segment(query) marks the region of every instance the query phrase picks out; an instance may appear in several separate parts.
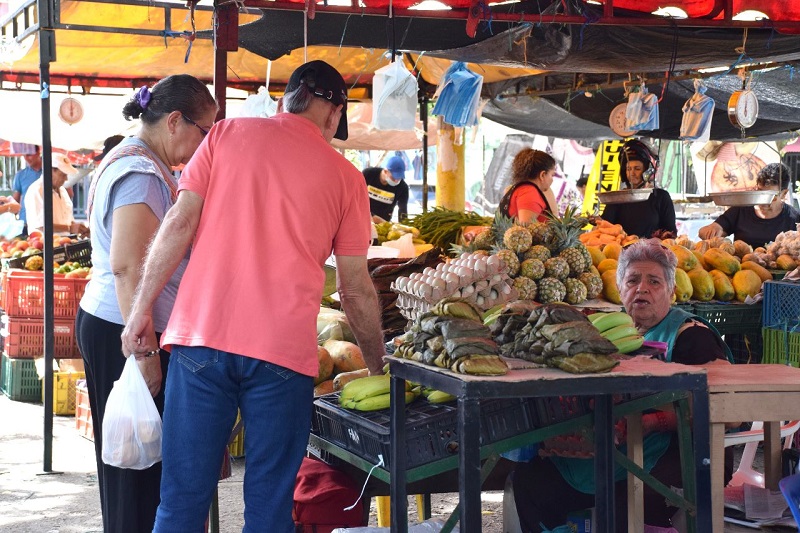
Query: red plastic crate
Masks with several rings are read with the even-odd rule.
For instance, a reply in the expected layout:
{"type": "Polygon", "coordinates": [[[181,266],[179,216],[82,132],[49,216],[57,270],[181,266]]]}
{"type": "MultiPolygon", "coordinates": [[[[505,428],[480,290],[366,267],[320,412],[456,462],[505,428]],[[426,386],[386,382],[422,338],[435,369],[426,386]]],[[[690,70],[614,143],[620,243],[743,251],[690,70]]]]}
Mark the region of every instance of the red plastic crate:
{"type": "MultiPolygon", "coordinates": [[[[9,270],[3,280],[2,306],[9,317],[44,318],[44,306],[43,273],[21,270],[9,270]]],[[[67,278],[62,275],[56,274],[54,280],[54,315],[56,319],[75,319],[80,299],[85,291],[88,280],[81,278],[67,278]]]]}
{"type": "MultiPolygon", "coordinates": [[[[5,354],[13,358],[30,358],[41,357],[44,352],[44,321],[39,319],[3,317],[5,338],[4,342],[5,354]]],[[[60,359],[72,359],[81,357],[75,336],[75,325],[74,320],[58,320],[54,320],[54,357],[60,359]]]]}

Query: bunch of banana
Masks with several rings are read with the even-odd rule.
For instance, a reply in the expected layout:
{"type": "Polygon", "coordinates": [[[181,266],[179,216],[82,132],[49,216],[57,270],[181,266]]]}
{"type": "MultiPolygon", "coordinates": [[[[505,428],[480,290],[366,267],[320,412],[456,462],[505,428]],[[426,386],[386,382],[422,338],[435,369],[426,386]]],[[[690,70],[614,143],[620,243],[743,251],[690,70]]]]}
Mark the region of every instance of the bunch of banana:
{"type": "Polygon", "coordinates": [[[644,340],[635,327],[632,318],[625,312],[620,311],[608,313],[600,312],[588,316],[589,319],[602,336],[613,343],[617,348],[619,353],[626,354],[641,348],[644,340]]]}
{"type": "Polygon", "coordinates": [[[421,394],[427,399],[429,403],[437,404],[441,403],[445,403],[455,401],[457,397],[448,393],[434,389],[423,387],[421,390],[421,394]]]}
{"type": "MultiPolygon", "coordinates": [[[[342,407],[363,411],[374,411],[390,408],[390,375],[380,375],[366,377],[354,380],[346,384],[340,392],[339,402],[342,407]]],[[[407,404],[416,399],[417,394],[411,391],[412,384],[406,380],[405,404],[407,404]]]]}

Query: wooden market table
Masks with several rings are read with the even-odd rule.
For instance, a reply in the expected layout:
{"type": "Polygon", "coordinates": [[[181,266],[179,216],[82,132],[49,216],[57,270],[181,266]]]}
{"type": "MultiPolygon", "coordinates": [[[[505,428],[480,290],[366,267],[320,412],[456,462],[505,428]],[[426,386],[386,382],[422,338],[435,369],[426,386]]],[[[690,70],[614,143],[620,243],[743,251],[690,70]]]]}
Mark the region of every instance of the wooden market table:
{"type": "Polygon", "coordinates": [[[711,506],[708,384],[704,368],[641,358],[626,360],[610,372],[603,374],[574,375],[555,369],[528,369],[514,370],[501,377],[485,377],[462,375],[408,360],[388,357],[392,377],[390,489],[392,532],[407,533],[407,521],[404,381],[408,380],[455,395],[458,399],[460,531],[467,533],[481,531],[481,456],[479,403],[481,399],[501,398],[577,396],[591,396],[594,400],[595,473],[597,489],[595,493],[597,532],[614,532],[614,462],[615,458],[613,410],[613,395],[625,392],[641,394],[675,391],[691,392],[693,435],[693,460],[694,479],[684,483],[695,496],[697,531],[712,531],[711,506]]]}
{"type": "Polygon", "coordinates": [[[732,422],[764,421],[764,443],[765,487],[778,491],[778,482],[781,476],[781,449],[780,426],[782,421],[800,419],[800,369],[780,364],[751,364],[747,365],[706,365],[708,372],[710,430],[713,533],[723,533],[724,484],[724,442],[725,424],[732,422]]]}

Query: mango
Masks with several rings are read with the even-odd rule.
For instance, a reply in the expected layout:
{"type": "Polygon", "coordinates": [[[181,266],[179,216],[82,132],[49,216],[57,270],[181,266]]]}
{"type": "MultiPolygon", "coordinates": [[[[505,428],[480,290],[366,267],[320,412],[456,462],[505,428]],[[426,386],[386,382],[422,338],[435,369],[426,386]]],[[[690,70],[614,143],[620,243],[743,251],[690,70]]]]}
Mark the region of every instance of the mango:
{"type": "Polygon", "coordinates": [[[609,270],[616,270],[617,266],[617,259],[608,259],[601,261],[597,266],[597,270],[602,274],[609,270]]]}
{"type": "Polygon", "coordinates": [[[618,260],[622,249],[621,245],[615,242],[613,243],[608,243],[602,250],[602,251],[606,258],[611,259],[618,260]]]}
{"type": "Polygon", "coordinates": [[[776,258],[776,262],[778,269],[785,270],[794,270],[796,267],[796,263],[793,257],[787,254],[782,254],[776,258]]]}
{"type": "Polygon", "coordinates": [[[732,255],[718,248],[709,248],[702,256],[707,267],[711,267],[713,269],[717,269],[728,275],[732,275],[739,271],[741,268],[739,261],[732,255]]]}
{"type": "Polygon", "coordinates": [[[602,261],[606,258],[605,254],[601,251],[599,247],[595,246],[588,246],[586,247],[590,254],[592,259],[592,263],[595,267],[602,261]]]}
{"type": "Polygon", "coordinates": [[[622,304],[616,281],[616,268],[607,270],[600,275],[603,282],[603,295],[605,299],[613,303],[618,304],[622,304]]]}
{"type": "Polygon", "coordinates": [[[726,274],[719,270],[713,269],[709,273],[713,281],[714,289],[714,295],[717,300],[724,301],[732,301],[735,297],[735,292],[730,278],[726,274]]]}
{"type": "Polygon", "coordinates": [[[695,299],[701,301],[709,301],[713,299],[715,294],[715,289],[713,279],[710,274],[701,268],[696,268],[687,273],[693,289],[692,296],[695,299]]]}
{"type": "Polygon", "coordinates": [[[677,245],[673,245],[668,248],[676,255],[678,262],[677,267],[688,272],[698,265],[697,259],[691,251],[682,246],[677,245]]]}
{"type": "Polygon", "coordinates": [[[693,287],[690,279],[687,273],[683,270],[679,268],[676,268],[675,275],[675,287],[674,292],[677,302],[686,302],[692,297],[693,291],[693,287]]]}

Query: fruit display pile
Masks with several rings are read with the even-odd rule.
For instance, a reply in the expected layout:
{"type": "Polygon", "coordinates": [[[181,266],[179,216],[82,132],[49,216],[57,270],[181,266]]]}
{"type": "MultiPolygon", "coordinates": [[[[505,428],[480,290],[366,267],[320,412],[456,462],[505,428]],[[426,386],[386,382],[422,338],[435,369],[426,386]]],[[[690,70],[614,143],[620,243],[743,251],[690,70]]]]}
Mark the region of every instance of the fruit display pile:
{"type": "MultiPolygon", "coordinates": [[[[16,237],[11,240],[0,242],[0,258],[4,259],[25,257],[37,254],[41,254],[44,247],[43,235],[40,231],[34,230],[26,237],[16,237]]],[[[57,235],[53,237],[53,248],[78,243],[78,240],[69,237],[57,235]]]]}
{"type": "Polygon", "coordinates": [[[378,238],[379,245],[386,242],[399,240],[406,235],[410,235],[412,244],[414,245],[415,255],[419,255],[426,252],[430,251],[434,246],[428,243],[420,237],[420,230],[415,227],[398,223],[386,222],[382,222],[374,225],[378,238]]]}

